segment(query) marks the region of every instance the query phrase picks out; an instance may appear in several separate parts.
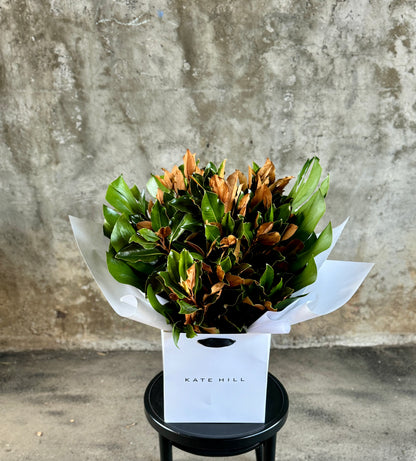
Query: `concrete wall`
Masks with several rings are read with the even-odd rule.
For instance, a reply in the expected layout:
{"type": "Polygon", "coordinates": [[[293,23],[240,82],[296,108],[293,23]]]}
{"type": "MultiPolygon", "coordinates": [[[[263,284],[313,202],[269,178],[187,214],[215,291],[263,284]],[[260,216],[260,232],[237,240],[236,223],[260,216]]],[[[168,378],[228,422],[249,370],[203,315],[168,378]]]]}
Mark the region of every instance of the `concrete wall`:
{"type": "Polygon", "coordinates": [[[73,347],[118,348],[153,348],[159,345],[159,331],[118,318],[106,303],[80,258],[68,222],[67,214],[101,220],[101,208],[108,183],[123,172],[127,181],[143,187],[150,173],[179,162],[187,147],[198,154],[202,164],[227,158],[229,170],[246,167],[253,160],[262,163],[269,155],[283,175],[296,174],[306,158],[316,152],[326,173],[332,177],[325,219],[337,224],[350,215],[350,222],[332,257],[377,263],[367,281],[346,307],[328,316],[294,327],[290,335],[275,337],[275,345],[404,343],[415,340],[415,264],[416,92],[415,63],[416,11],[414,1],[356,0],[309,1],[117,0],[12,0],[0,0],[0,151],[1,155],[0,240],[0,350],[73,347]]]}

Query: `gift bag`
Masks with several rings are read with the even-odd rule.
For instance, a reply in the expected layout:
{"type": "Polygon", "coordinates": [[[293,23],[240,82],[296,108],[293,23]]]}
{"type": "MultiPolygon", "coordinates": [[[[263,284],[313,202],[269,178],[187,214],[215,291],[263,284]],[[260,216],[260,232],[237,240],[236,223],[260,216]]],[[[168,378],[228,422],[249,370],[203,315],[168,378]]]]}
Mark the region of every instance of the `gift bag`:
{"type": "Polygon", "coordinates": [[[269,356],[271,334],[199,334],[191,340],[181,333],[177,347],[174,343],[172,333],[162,331],[164,383],[164,418],[166,422],[237,423],[261,423],[265,421],[265,412],[269,356]]]}

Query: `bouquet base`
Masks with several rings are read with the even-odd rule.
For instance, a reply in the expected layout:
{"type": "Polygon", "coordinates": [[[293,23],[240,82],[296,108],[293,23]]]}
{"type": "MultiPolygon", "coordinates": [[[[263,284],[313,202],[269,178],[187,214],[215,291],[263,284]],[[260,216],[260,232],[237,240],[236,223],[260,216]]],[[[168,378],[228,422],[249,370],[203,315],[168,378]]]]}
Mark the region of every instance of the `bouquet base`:
{"type": "Polygon", "coordinates": [[[186,338],[186,334],[181,334],[176,347],[171,333],[162,331],[164,395],[164,418],[166,422],[189,423],[193,422],[206,423],[263,423],[265,419],[265,411],[271,334],[199,334],[193,338],[186,338]]]}

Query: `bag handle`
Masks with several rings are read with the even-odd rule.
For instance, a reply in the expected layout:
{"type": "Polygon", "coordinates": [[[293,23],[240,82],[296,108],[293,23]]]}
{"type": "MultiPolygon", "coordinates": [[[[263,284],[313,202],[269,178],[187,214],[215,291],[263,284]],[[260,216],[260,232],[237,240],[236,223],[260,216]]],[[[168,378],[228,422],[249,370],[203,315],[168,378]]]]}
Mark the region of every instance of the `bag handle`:
{"type": "Polygon", "coordinates": [[[200,344],[206,347],[215,348],[219,348],[226,347],[230,346],[236,342],[235,340],[227,338],[205,338],[207,339],[203,339],[196,341],[200,344]]]}

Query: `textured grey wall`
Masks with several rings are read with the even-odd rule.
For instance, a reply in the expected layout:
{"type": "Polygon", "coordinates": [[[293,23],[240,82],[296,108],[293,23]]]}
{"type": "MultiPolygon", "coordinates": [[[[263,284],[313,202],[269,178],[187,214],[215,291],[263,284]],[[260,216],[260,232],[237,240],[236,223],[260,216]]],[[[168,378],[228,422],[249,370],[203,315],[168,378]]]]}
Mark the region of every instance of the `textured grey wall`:
{"type": "Polygon", "coordinates": [[[307,1],[288,0],[188,1],[0,0],[0,94],[1,212],[0,349],[75,347],[115,348],[120,347],[151,348],[159,345],[159,332],[117,317],[106,303],[81,260],[70,230],[67,214],[99,220],[107,184],[122,172],[128,182],[144,186],[150,172],[159,173],[161,165],[171,168],[189,148],[199,156],[202,164],[227,158],[229,171],[271,157],[282,175],[295,174],[313,151],[320,157],[325,173],[330,173],[331,185],[325,219],[338,225],[348,214],[352,218],[332,257],[377,263],[364,285],[347,306],[330,315],[293,328],[291,335],[275,337],[275,345],[398,343],[415,340],[415,214],[416,81],[415,72],[416,9],[414,1],[357,0],[307,1]]]}

